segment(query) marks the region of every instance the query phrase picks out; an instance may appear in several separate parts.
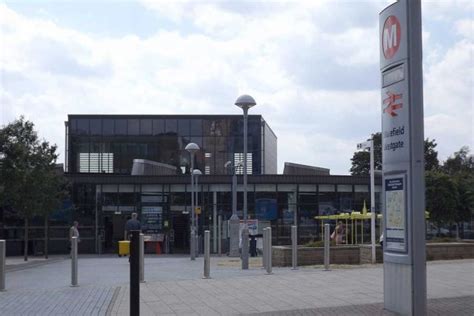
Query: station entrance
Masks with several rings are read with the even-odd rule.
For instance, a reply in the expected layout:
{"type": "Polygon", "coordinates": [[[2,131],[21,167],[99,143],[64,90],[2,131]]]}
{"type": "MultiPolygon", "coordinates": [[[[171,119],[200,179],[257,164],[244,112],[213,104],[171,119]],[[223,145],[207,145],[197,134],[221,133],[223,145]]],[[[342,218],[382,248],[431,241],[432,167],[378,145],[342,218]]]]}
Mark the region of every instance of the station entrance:
{"type": "MultiPolygon", "coordinates": [[[[155,221],[156,218],[150,218],[150,214],[142,211],[137,213],[142,226],[142,231],[145,236],[145,252],[159,254],[173,254],[189,253],[190,223],[190,215],[182,212],[171,212],[166,218],[161,225],[162,229],[155,229],[156,227],[150,225],[150,221],[155,221]]],[[[100,236],[102,244],[101,247],[102,253],[118,253],[118,242],[127,238],[125,231],[126,222],[131,218],[132,211],[124,213],[109,213],[102,216],[102,223],[100,231],[100,236]]]]}

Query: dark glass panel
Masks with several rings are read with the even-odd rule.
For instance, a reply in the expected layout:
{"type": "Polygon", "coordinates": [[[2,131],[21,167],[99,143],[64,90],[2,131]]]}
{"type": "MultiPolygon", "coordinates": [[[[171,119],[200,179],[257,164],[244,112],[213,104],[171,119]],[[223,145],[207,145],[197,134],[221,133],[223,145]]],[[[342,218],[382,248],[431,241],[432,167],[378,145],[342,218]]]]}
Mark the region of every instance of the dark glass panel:
{"type": "Polygon", "coordinates": [[[190,133],[190,128],[189,130],[190,124],[190,120],[186,119],[179,119],[178,122],[178,132],[180,136],[188,136],[190,133]]]}
{"type": "Polygon", "coordinates": [[[202,127],[203,123],[201,119],[191,119],[190,122],[190,135],[195,136],[202,136],[202,127]]]}
{"type": "Polygon", "coordinates": [[[85,135],[89,134],[89,119],[77,119],[76,128],[76,134],[80,134],[85,135]]]}
{"type": "Polygon", "coordinates": [[[126,135],[127,133],[127,120],[125,119],[115,119],[115,134],[120,135],[126,135]]]}
{"type": "Polygon", "coordinates": [[[160,135],[165,133],[165,120],[161,119],[154,119],[153,122],[153,135],[160,135]]]}
{"type": "Polygon", "coordinates": [[[114,135],[114,120],[112,119],[104,119],[103,122],[103,135],[114,135]]]}
{"type": "Polygon", "coordinates": [[[165,131],[168,135],[168,133],[173,133],[173,134],[178,132],[177,121],[176,119],[167,119],[165,120],[165,124],[166,128],[165,131]]]}
{"type": "Polygon", "coordinates": [[[137,119],[128,119],[128,135],[139,135],[139,120],[137,119]]]}
{"type": "Polygon", "coordinates": [[[319,214],[322,215],[333,215],[337,213],[339,208],[338,203],[337,194],[333,192],[320,192],[319,195],[319,214]]]}
{"type": "Polygon", "coordinates": [[[150,119],[141,119],[140,122],[140,134],[143,135],[152,135],[152,120],[150,119]]]}
{"type": "Polygon", "coordinates": [[[100,119],[90,119],[90,134],[93,135],[102,135],[102,120],[100,119]]]}

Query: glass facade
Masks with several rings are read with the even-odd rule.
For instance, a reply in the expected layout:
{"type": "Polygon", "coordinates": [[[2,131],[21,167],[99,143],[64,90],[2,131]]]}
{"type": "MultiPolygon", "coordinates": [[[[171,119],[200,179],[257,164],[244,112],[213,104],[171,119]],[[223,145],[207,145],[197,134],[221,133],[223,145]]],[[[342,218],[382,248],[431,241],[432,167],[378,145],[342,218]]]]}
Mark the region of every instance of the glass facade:
{"type": "MultiPolygon", "coordinates": [[[[101,184],[74,184],[72,190],[75,207],[73,218],[79,219],[84,226],[91,228],[86,235],[93,240],[94,234],[93,226],[97,225],[97,235],[102,239],[104,251],[114,251],[118,240],[123,239],[123,228],[132,211],[138,213],[140,219],[152,210],[159,210],[159,222],[155,228],[157,233],[173,237],[170,247],[176,252],[188,250],[191,194],[188,176],[178,176],[179,184],[101,184]]],[[[261,227],[272,226],[274,245],[289,245],[291,240],[291,225],[299,226],[298,236],[300,244],[321,239],[321,228],[324,223],[318,220],[314,216],[356,211],[361,212],[364,202],[370,210],[370,198],[369,185],[353,184],[306,184],[248,183],[248,219],[257,219],[261,227]]],[[[232,213],[232,185],[228,183],[217,184],[199,183],[197,204],[201,206],[202,213],[198,218],[200,235],[208,229],[212,232],[216,220],[215,216],[221,215],[225,226],[232,213]]],[[[237,214],[241,220],[243,217],[243,189],[240,178],[237,190],[237,214]]],[[[366,243],[370,240],[370,226],[368,221],[364,230],[366,243]]],[[[376,185],[376,198],[378,198],[380,186],[376,185]]],[[[94,244],[91,239],[90,250],[94,250],[94,244]]],[[[377,233],[381,230],[377,222],[377,233]]],[[[224,239],[228,236],[224,233],[224,239]]]]}
{"type": "MultiPolygon", "coordinates": [[[[211,116],[146,116],[126,115],[122,116],[104,115],[70,115],[66,127],[66,135],[68,147],[66,163],[68,173],[98,173],[131,174],[133,159],[146,159],[175,166],[178,173],[189,173],[190,163],[190,155],[185,149],[186,145],[191,142],[197,143],[201,150],[195,154],[195,168],[199,169],[206,174],[228,174],[224,166],[227,161],[233,161],[243,158],[243,118],[239,115],[211,116]]],[[[248,174],[276,173],[276,137],[260,115],[250,115],[248,122],[248,174]]]]}

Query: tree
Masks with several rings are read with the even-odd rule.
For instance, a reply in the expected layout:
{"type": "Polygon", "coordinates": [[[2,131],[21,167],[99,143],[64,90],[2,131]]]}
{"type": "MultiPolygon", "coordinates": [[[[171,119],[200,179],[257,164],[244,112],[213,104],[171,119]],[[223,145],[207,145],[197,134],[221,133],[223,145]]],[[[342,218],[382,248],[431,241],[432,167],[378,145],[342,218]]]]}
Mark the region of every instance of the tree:
{"type": "Polygon", "coordinates": [[[465,173],[472,174],[474,171],[474,155],[469,155],[469,151],[470,151],[468,146],[463,146],[459,151],[454,153],[454,156],[448,158],[444,163],[442,167],[443,171],[448,174],[453,175],[461,173],[465,173]]]}
{"type": "MultiPolygon", "coordinates": [[[[369,152],[365,151],[358,151],[354,153],[352,159],[351,157],[352,165],[350,171],[352,175],[369,175],[370,171],[370,156],[369,152]]],[[[437,145],[435,140],[426,139],[424,143],[425,170],[437,170],[439,167],[439,162],[437,157],[438,153],[435,149],[437,145]]],[[[382,170],[382,148],[381,133],[373,134],[375,152],[374,150],[374,166],[375,170],[382,170]]]]}
{"type": "Polygon", "coordinates": [[[429,213],[430,211],[430,217],[440,228],[442,224],[451,224],[457,221],[457,209],[459,202],[459,194],[457,185],[453,178],[446,174],[438,171],[427,171],[425,175],[426,189],[426,208],[429,213]]]}
{"type": "Polygon", "coordinates": [[[0,150],[3,154],[0,183],[3,188],[1,195],[1,206],[11,209],[24,220],[25,235],[24,260],[28,261],[28,237],[29,223],[33,216],[46,214],[61,198],[56,183],[63,181],[54,169],[57,158],[56,145],[50,145],[47,141],[39,139],[33,123],[21,117],[0,129],[0,150]]]}
{"type": "Polygon", "coordinates": [[[438,153],[435,149],[437,145],[436,141],[434,139],[430,141],[428,137],[424,142],[424,149],[425,169],[426,171],[430,171],[437,170],[439,167],[438,153]]]}
{"type": "MultiPolygon", "coordinates": [[[[352,175],[370,175],[370,153],[367,151],[358,151],[354,153],[352,159],[351,157],[352,165],[350,171],[352,175]]],[[[381,133],[376,133],[372,135],[374,142],[374,170],[382,170],[382,150],[381,133]]],[[[371,140],[369,137],[368,141],[371,140]]]]}
{"type": "Polygon", "coordinates": [[[457,185],[459,198],[457,208],[456,221],[458,224],[471,220],[474,214],[474,156],[469,154],[469,147],[463,146],[459,151],[455,152],[453,156],[450,157],[446,160],[441,168],[446,174],[450,175],[457,185]]]}

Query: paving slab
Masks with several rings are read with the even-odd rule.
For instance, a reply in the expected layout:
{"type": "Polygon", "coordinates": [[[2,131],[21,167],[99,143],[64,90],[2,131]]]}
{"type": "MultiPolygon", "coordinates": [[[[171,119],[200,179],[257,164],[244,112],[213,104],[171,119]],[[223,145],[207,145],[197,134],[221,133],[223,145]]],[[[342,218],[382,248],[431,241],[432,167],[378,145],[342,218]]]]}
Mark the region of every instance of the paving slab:
{"type": "MultiPolygon", "coordinates": [[[[203,267],[202,256],[193,262],[186,256],[150,256],[145,259],[145,283],[141,283],[140,297],[141,315],[236,315],[265,313],[261,315],[392,315],[383,309],[383,265],[333,266],[331,271],[324,271],[322,266],[304,267],[294,271],[289,268],[273,268],[274,275],[266,275],[258,259],[252,258],[250,270],[241,270],[235,259],[212,257],[211,279],[202,279],[203,267]]],[[[129,264],[127,259],[110,256],[81,256],[79,263],[79,287],[69,287],[71,263],[69,258],[59,258],[38,264],[23,265],[22,269],[7,270],[7,292],[0,292],[0,310],[2,315],[129,315],[129,264]]],[[[427,263],[429,310],[431,314],[474,315],[474,260],[433,261],[427,263]]]]}

